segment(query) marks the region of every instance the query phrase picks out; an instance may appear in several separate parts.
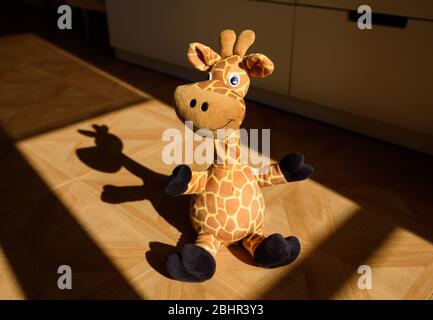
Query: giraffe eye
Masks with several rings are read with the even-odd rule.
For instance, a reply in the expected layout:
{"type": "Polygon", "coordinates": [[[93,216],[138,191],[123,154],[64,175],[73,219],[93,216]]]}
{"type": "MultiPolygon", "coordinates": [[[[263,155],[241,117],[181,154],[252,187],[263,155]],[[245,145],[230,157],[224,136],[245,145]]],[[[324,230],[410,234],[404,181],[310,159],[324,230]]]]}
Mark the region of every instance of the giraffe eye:
{"type": "Polygon", "coordinates": [[[233,87],[237,87],[240,83],[240,75],[237,73],[230,73],[228,76],[228,80],[230,85],[233,87]]]}

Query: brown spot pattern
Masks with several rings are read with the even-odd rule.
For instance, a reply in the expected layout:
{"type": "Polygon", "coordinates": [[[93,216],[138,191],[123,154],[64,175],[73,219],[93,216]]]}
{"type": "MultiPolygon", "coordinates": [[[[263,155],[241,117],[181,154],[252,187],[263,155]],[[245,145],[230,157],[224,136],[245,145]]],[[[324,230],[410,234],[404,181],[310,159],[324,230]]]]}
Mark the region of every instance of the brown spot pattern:
{"type": "MultiPolygon", "coordinates": [[[[221,146],[217,142],[214,149],[223,163],[215,163],[206,172],[194,172],[185,194],[195,194],[191,202],[190,215],[194,230],[198,233],[196,244],[215,255],[221,245],[227,245],[243,239],[243,245],[253,255],[256,248],[264,238],[263,231],[264,210],[265,206],[263,196],[260,188],[286,182],[278,164],[270,165],[267,171],[258,174],[249,167],[241,163],[240,140],[239,138],[234,141],[225,140],[221,146]],[[235,147],[235,152],[226,152],[231,147],[235,147]]],[[[273,69],[273,64],[265,55],[255,54],[244,57],[237,55],[222,58],[210,48],[199,43],[192,43],[188,50],[188,58],[197,69],[211,72],[212,79],[192,84],[191,86],[225,95],[235,99],[242,106],[242,114],[245,115],[245,103],[243,99],[248,90],[250,82],[249,75],[262,77],[271,73],[273,69]],[[240,74],[240,84],[233,88],[228,81],[228,75],[233,72],[240,74]]]]}

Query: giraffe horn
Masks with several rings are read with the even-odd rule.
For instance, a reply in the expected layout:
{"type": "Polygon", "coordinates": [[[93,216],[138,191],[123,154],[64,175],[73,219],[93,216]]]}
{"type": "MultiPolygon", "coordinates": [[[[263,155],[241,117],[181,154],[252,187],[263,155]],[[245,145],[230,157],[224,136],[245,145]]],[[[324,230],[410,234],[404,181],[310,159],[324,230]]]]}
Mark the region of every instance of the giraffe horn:
{"type": "Polygon", "coordinates": [[[243,57],[250,46],[254,43],[255,37],[255,33],[251,30],[245,30],[243,31],[242,31],[238,38],[238,39],[234,47],[234,53],[242,57],[243,57]]]}
{"type": "Polygon", "coordinates": [[[220,35],[221,57],[222,55],[223,59],[224,57],[228,57],[233,55],[233,47],[236,39],[236,35],[234,31],[229,29],[228,29],[221,32],[220,35]]]}

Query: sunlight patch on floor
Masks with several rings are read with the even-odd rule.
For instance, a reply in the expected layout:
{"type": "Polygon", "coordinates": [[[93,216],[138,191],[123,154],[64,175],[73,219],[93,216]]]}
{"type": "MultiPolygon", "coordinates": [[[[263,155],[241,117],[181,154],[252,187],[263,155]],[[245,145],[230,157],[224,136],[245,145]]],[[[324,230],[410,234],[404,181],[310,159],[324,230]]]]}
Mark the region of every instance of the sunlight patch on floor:
{"type": "Polygon", "coordinates": [[[0,282],[1,286],[0,293],[0,300],[19,299],[25,299],[25,295],[20,286],[13,269],[10,264],[5,254],[0,243],[0,282]]]}

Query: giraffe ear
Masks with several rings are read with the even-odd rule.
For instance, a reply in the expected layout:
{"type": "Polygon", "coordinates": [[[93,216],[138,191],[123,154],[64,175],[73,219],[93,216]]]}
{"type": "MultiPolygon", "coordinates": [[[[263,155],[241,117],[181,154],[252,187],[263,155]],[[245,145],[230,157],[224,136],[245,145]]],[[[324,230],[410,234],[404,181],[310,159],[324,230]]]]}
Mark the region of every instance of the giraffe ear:
{"type": "Polygon", "coordinates": [[[188,59],[196,69],[203,71],[207,71],[214,63],[221,59],[221,56],[211,49],[211,48],[200,43],[190,43],[188,50],[188,59]]]}
{"type": "Polygon", "coordinates": [[[254,53],[255,54],[251,54],[244,57],[244,61],[247,68],[250,76],[255,77],[266,77],[270,75],[273,71],[274,69],[274,65],[272,61],[266,56],[262,54],[254,53]]]}

